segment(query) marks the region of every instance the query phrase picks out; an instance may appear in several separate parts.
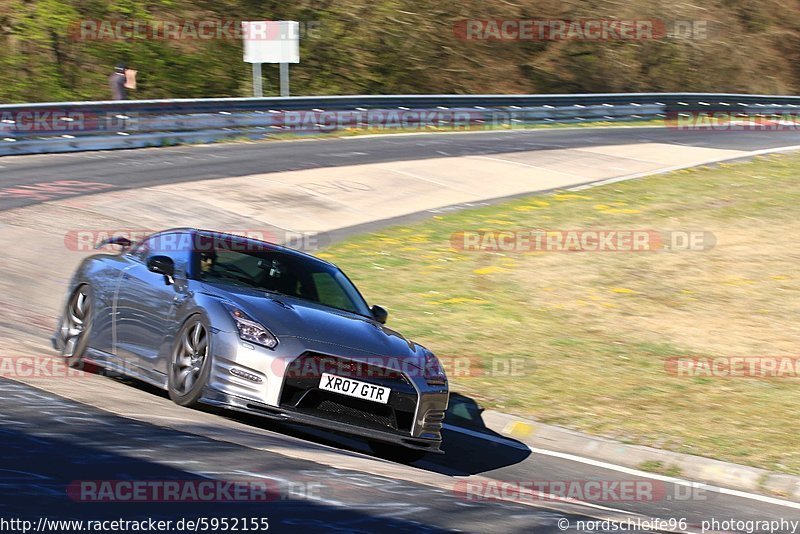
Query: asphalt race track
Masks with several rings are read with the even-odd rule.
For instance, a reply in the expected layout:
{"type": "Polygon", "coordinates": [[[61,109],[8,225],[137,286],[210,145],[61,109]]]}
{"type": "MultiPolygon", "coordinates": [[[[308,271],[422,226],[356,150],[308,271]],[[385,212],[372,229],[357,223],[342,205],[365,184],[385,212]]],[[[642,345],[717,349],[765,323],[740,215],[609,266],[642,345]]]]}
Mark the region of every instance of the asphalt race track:
{"type": "MultiPolygon", "coordinates": [[[[303,140],[292,142],[225,144],[147,149],[4,157],[0,162],[0,211],[40,202],[33,188],[29,197],[4,194],[5,189],[59,181],[77,181],[111,185],[104,190],[135,189],[154,185],[307,169],[384,162],[473,155],[501,154],[523,151],[586,147],[597,145],[627,145],[643,143],[656,143],[749,151],[800,144],[800,135],[793,132],[769,131],[718,132],[678,131],[657,127],[641,128],[523,130],[477,133],[390,135],[386,136],[303,140]]],[[[63,196],[79,195],[94,192],[78,189],[63,196]]]]}
{"type": "MultiPolygon", "coordinates": [[[[593,518],[682,519],[696,532],[702,521],[711,519],[800,520],[800,504],[733,495],[710,490],[688,494],[685,486],[584,463],[531,452],[525,445],[484,427],[476,410],[468,420],[449,416],[443,454],[407,466],[372,456],[363,442],[329,433],[243,416],[186,410],[171,403],[164,392],[124,379],[91,374],[73,384],[0,379],[0,432],[4,449],[0,469],[0,513],[1,517],[77,519],[165,519],[225,517],[268,518],[271,532],[317,529],[347,532],[399,531],[558,532],[565,519],[573,532],[580,521],[593,518]],[[75,481],[140,480],[266,480],[277,489],[268,502],[198,503],[111,503],[77,501],[68,490],[75,481]],[[535,480],[631,482],[654,485],[658,498],[586,503],[531,499],[527,502],[469,501],[458,492],[462,482],[525,481],[535,480]]],[[[652,143],[748,151],[800,145],[800,135],[787,132],[689,132],[655,128],[575,129],[451,134],[405,135],[284,142],[228,144],[121,151],[7,157],[0,160],[0,211],[83,195],[257,174],[374,163],[612,145],[652,143]]],[[[336,238],[386,225],[386,220],[335,231],[336,238]]],[[[473,408],[467,398],[455,397],[453,404],[473,408]]],[[[406,218],[424,217],[430,212],[423,210],[406,218]]]]}

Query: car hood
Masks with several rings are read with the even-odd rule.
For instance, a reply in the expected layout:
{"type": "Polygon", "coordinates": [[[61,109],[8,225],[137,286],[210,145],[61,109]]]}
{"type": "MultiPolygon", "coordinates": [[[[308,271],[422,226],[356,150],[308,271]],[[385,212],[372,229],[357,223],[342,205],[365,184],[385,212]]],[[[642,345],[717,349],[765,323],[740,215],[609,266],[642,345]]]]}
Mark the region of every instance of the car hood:
{"type": "Polygon", "coordinates": [[[235,303],[245,313],[266,327],[277,337],[295,337],[346,348],[355,352],[352,356],[373,356],[402,358],[423,361],[424,355],[422,347],[406,339],[400,334],[369,318],[323,306],[312,302],[288,296],[272,294],[245,288],[220,287],[204,284],[206,292],[235,303]]]}

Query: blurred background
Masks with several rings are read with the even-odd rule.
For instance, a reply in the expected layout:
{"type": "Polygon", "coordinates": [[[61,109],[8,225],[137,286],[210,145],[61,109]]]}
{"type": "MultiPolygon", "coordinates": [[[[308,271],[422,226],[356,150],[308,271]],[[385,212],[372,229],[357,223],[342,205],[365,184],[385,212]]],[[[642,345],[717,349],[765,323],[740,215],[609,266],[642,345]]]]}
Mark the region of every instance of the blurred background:
{"type": "MultiPolygon", "coordinates": [[[[637,0],[626,2],[586,0],[559,1],[457,0],[302,0],[293,2],[233,0],[0,0],[0,103],[108,99],[108,74],[121,62],[138,71],[138,88],[130,99],[251,96],[250,65],[242,61],[242,42],[237,39],[156,40],[144,38],[93,40],[77,39],[75,29],[84,20],[295,20],[301,23],[301,64],[292,66],[292,95],[434,93],[573,93],[588,92],[699,91],[792,94],[800,87],[800,2],[793,0],[726,0],[693,4],[676,0],[637,0]],[[670,35],[654,40],[614,40],[595,42],[580,40],[540,41],[464,40],[454,30],[459,21],[472,18],[487,19],[660,19],[668,25],[675,21],[703,21],[704,35],[670,35]]],[[[277,94],[278,65],[264,65],[265,95],[277,94]]]]}

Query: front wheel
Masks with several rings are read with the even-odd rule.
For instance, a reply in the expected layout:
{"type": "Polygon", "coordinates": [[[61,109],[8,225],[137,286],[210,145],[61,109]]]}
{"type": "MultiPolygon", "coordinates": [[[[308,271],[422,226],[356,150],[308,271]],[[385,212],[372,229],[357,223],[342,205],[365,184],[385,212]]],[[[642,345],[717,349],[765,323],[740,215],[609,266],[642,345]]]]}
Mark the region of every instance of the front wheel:
{"type": "Polygon", "coordinates": [[[198,403],[209,377],[211,364],[210,349],[210,328],[205,318],[196,314],[184,323],[177,336],[171,355],[170,369],[168,377],[168,389],[170,398],[178,405],[189,407],[195,407],[198,403]]]}
{"type": "Polygon", "coordinates": [[[86,351],[92,324],[92,305],[90,287],[85,284],[78,287],[69,299],[65,308],[62,321],[59,330],[61,346],[61,355],[71,367],[79,364],[86,351]]]}

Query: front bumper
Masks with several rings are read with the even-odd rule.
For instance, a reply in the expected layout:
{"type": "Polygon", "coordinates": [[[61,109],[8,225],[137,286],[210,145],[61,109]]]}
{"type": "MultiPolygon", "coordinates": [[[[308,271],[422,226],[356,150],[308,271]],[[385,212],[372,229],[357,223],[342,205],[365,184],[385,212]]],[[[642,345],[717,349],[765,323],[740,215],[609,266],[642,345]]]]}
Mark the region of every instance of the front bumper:
{"type": "MultiPolygon", "coordinates": [[[[283,337],[277,349],[271,350],[241,342],[234,333],[216,332],[212,371],[202,401],[215,405],[266,417],[310,425],[373,440],[388,442],[423,450],[438,451],[442,439],[441,430],[449,396],[447,386],[432,386],[416,373],[397,373],[368,365],[369,369],[379,371],[368,376],[350,375],[358,380],[387,387],[392,390],[388,404],[375,403],[321,390],[319,374],[307,372],[303,364],[319,358],[363,365],[370,356],[332,345],[299,338],[283,337]]],[[[315,363],[310,369],[320,370],[315,363]]]]}
{"type": "Polygon", "coordinates": [[[372,440],[391,443],[412,449],[422,450],[433,453],[443,453],[440,448],[441,444],[441,436],[437,439],[412,437],[408,434],[358,425],[340,421],[335,419],[318,416],[291,408],[283,407],[277,408],[255,401],[207,388],[200,402],[210,405],[290,423],[302,424],[372,440]]]}

